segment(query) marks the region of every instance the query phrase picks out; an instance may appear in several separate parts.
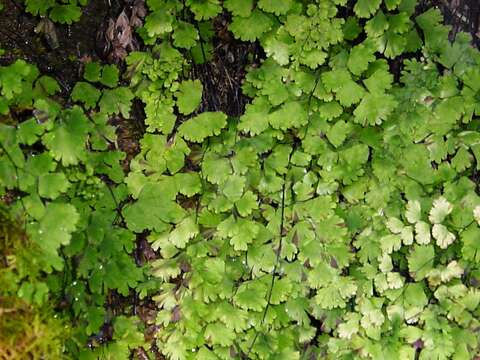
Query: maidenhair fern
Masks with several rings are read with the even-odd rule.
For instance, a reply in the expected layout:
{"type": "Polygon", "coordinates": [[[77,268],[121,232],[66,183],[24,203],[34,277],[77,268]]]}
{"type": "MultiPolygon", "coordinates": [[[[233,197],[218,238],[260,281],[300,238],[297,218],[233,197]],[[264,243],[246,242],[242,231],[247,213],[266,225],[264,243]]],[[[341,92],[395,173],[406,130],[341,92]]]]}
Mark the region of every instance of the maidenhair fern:
{"type": "MultiPolygon", "coordinates": [[[[110,358],[127,359],[132,348],[146,346],[136,317],[113,313],[104,307],[109,291],[125,296],[152,295],[158,311],[153,324],[157,349],[168,359],[438,359],[473,359],[479,356],[480,280],[480,198],[478,194],[480,58],[468,35],[460,33],[451,44],[439,10],[433,8],[417,15],[416,0],[326,0],[318,1],[226,0],[146,1],[150,11],[139,33],[148,48],[130,53],[126,60],[129,86],[119,85],[120,73],[114,66],[87,63],[83,80],[76,84],[66,107],[53,99],[59,87],[52,78],[40,76],[36,68],[20,60],[0,70],[0,112],[10,120],[0,130],[0,193],[15,193],[11,211],[26,219],[26,231],[37,247],[40,269],[34,276],[15,274],[12,294],[26,287],[39,297],[66,298],[77,326],[69,351],[80,359],[110,358]],[[263,49],[261,63],[248,66],[241,91],[251,99],[242,114],[230,117],[207,103],[206,92],[212,90],[197,77],[200,64],[218,64],[218,32],[229,30],[231,46],[254,41],[263,49]],[[146,131],[125,175],[120,165],[126,154],[115,149],[115,132],[108,119],[113,115],[128,119],[135,98],[144,103],[146,131]],[[131,258],[137,236],[149,242],[157,258],[141,268],[131,258]],[[18,108],[33,110],[33,117],[15,125],[11,115],[18,108]],[[108,327],[114,331],[105,345],[91,341],[108,327]]],[[[26,1],[43,16],[56,4],[40,6],[26,1]]]]}
{"type": "MultiPolygon", "coordinates": [[[[415,1],[330,1],[320,2],[224,1],[225,10],[233,16],[228,28],[236,39],[260,42],[267,56],[260,67],[250,68],[242,89],[252,100],[238,120],[210,112],[196,113],[201,86],[183,78],[146,76],[162,90],[145,98],[148,103],[156,103],[157,125],[148,129],[159,140],[145,142],[127,178],[129,190],[138,200],[124,209],[126,219],[136,232],[150,231],[149,240],[163,257],[152,264],[155,273],[164,283],[158,296],[158,346],[169,359],[215,359],[219,358],[290,359],[307,357],[396,359],[415,358],[417,351],[422,359],[445,358],[471,358],[480,349],[475,332],[480,294],[470,280],[478,278],[477,256],[465,254],[474,249],[474,210],[480,202],[471,178],[476,166],[474,105],[467,105],[472,89],[467,75],[480,59],[463,34],[451,45],[437,9],[414,17],[415,1]],[[389,59],[423,53],[422,60],[406,60],[398,81],[390,70],[389,59]],[[197,187],[187,195],[180,196],[179,174],[195,176],[197,187]],[[345,19],[338,16],[351,6],[356,17],[345,19]],[[139,215],[147,210],[151,203],[152,222],[139,215]],[[175,110],[192,116],[174,118],[175,110]],[[186,98],[193,104],[186,108],[186,98]]],[[[185,5],[168,3],[169,17],[161,31],[148,34],[161,38],[166,60],[179,47],[169,35],[176,27],[177,15],[185,5]]],[[[197,21],[207,19],[219,13],[218,2],[185,2],[197,21]]],[[[156,66],[150,60],[141,64],[144,75],[156,66]]],[[[160,17],[161,6],[155,3],[155,10],[160,17]]]]}
{"type": "Polygon", "coordinates": [[[48,16],[52,21],[64,24],[71,24],[79,20],[82,14],[81,7],[87,5],[88,0],[38,0],[24,0],[25,6],[25,10],[31,14],[43,17],[48,16]]]}

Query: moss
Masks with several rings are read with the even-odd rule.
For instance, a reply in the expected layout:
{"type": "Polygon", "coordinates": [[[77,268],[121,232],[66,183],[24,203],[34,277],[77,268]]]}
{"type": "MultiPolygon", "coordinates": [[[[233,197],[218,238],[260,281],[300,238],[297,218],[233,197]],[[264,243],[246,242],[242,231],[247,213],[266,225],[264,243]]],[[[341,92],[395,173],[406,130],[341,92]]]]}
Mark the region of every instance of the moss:
{"type": "Polygon", "coordinates": [[[30,305],[16,297],[6,297],[0,299],[0,359],[66,359],[63,353],[64,345],[64,340],[68,337],[69,329],[60,318],[56,318],[49,306],[38,307],[30,305]]]}
{"type": "MultiPolygon", "coordinates": [[[[55,312],[51,304],[44,302],[40,305],[36,304],[30,304],[17,296],[23,277],[20,273],[18,267],[29,260],[24,258],[26,254],[33,253],[33,244],[29,242],[24,233],[22,226],[10,215],[5,206],[0,203],[0,296],[0,360],[41,359],[65,359],[63,353],[65,340],[69,337],[70,329],[63,320],[55,312]]],[[[29,279],[34,285],[36,279],[29,279]]]]}

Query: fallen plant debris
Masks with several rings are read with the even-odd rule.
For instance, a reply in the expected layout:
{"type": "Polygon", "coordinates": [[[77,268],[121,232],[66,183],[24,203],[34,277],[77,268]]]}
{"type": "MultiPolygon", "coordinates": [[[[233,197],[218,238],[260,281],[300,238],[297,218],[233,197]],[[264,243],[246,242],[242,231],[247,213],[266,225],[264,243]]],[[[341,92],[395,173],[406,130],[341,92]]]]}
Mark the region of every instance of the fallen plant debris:
{"type": "Polygon", "coordinates": [[[129,52],[138,50],[139,46],[137,41],[133,33],[136,28],[140,27],[143,23],[143,19],[146,14],[145,4],[142,0],[135,1],[130,10],[131,14],[130,19],[127,15],[125,9],[121,12],[115,20],[109,19],[107,28],[105,33],[99,32],[97,36],[106,38],[104,39],[97,39],[98,42],[106,44],[102,51],[106,55],[107,60],[111,63],[119,63],[123,61],[129,52]]]}

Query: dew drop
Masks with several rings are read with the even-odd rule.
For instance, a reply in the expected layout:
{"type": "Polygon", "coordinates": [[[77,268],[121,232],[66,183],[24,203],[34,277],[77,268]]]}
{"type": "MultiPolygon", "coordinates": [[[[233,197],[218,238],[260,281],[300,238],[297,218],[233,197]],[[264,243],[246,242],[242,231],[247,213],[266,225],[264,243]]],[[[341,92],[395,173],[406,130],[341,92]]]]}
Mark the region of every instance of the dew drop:
{"type": "Polygon", "coordinates": [[[74,286],[78,285],[77,284],[77,281],[75,281],[71,284],[74,286]]]}
{"type": "Polygon", "coordinates": [[[102,264],[100,265],[99,266],[100,271],[102,268],[103,270],[103,265],[102,264]]]}
{"type": "Polygon", "coordinates": [[[75,301],[78,301],[80,299],[77,297],[75,297],[75,301]]]}

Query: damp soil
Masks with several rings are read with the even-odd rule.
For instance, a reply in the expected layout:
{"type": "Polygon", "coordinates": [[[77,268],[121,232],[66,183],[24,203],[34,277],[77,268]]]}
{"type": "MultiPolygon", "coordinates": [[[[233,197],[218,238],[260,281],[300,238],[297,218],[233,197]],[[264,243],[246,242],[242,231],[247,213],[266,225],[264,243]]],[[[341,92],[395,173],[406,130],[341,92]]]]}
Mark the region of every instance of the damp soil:
{"type": "Polygon", "coordinates": [[[44,34],[35,31],[40,19],[25,12],[23,3],[18,0],[6,0],[4,9],[0,15],[0,45],[6,52],[4,56],[0,57],[0,65],[6,65],[17,59],[23,59],[37,65],[41,73],[54,77],[59,83],[63,91],[63,95],[67,95],[79,77],[83,62],[89,58],[95,60],[99,59],[97,39],[97,33],[101,29],[107,18],[113,16],[121,5],[117,2],[117,6],[109,6],[108,0],[102,0],[90,1],[88,5],[84,7],[81,19],[71,25],[54,24],[54,30],[58,39],[58,47],[53,48],[44,34]]]}
{"type": "MultiPolygon", "coordinates": [[[[53,45],[48,35],[37,30],[42,19],[27,13],[21,0],[4,0],[4,8],[0,14],[0,48],[5,50],[4,56],[0,56],[0,65],[5,66],[19,59],[35,64],[43,75],[48,75],[56,79],[61,88],[60,99],[66,102],[76,82],[80,80],[82,75],[84,64],[91,61],[109,62],[108,53],[108,45],[105,34],[109,23],[115,20],[124,10],[128,13],[134,2],[133,0],[91,0],[82,9],[82,15],[79,21],[69,25],[53,24],[53,31],[57,41],[53,45]]],[[[118,145],[127,155],[123,168],[128,169],[129,162],[139,150],[139,140],[143,132],[143,111],[141,103],[134,102],[130,120],[117,117],[111,118],[111,124],[116,127],[118,135],[118,145]]]]}
{"type": "Polygon", "coordinates": [[[198,79],[202,82],[204,89],[201,105],[199,111],[221,111],[232,117],[238,117],[244,112],[246,104],[251,100],[243,94],[241,88],[248,67],[257,67],[265,57],[263,50],[258,43],[244,42],[234,39],[232,34],[228,30],[228,25],[231,19],[228,14],[223,13],[216,17],[213,22],[213,26],[215,34],[212,40],[213,45],[212,58],[211,60],[202,64],[193,64],[191,71],[191,77],[198,79]]]}
{"type": "Polygon", "coordinates": [[[472,36],[472,44],[478,48],[480,47],[480,0],[422,0],[423,3],[428,6],[434,6],[439,8],[443,14],[445,23],[451,26],[450,40],[453,40],[456,34],[461,31],[468,33],[472,36]]]}

